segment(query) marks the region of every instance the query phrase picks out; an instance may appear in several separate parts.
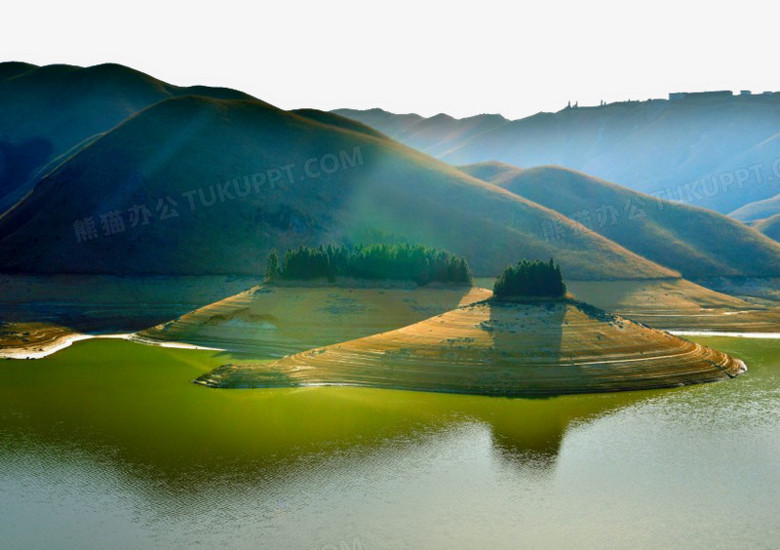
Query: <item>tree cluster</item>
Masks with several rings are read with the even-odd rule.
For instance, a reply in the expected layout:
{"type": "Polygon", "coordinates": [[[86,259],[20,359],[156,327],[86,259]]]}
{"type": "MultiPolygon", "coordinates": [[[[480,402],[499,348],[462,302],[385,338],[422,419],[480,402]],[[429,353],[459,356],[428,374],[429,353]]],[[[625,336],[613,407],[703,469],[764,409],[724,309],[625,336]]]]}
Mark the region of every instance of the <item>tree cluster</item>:
{"type": "Polygon", "coordinates": [[[294,250],[288,250],[281,262],[275,250],[270,253],[267,264],[266,276],[267,280],[306,280],[324,278],[333,281],[337,277],[351,277],[360,279],[413,281],[422,286],[431,282],[472,284],[472,277],[466,260],[445,251],[421,245],[395,244],[379,244],[365,246],[359,245],[353,248],[345,246],[321,246],[314,248],[302,246],[294,250]]]}
{"type": "Polygon", "coordinates": [[[529,297],[561,297],[565,295],[566,287],[563,281],[560,266],[554,263],[552,257],[549,262],[520,260],[515,266],[508,266],[495,282],[494,287],[494,297],[501,298],[516,296],[529,297]]]}

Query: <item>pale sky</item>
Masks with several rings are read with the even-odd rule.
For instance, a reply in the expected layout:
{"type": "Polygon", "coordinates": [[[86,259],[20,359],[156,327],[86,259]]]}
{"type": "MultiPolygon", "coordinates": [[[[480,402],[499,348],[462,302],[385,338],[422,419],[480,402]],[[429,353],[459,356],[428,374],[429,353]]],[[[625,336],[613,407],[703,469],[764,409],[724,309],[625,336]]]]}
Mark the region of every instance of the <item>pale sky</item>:
{"type": "Polygon", "coordinates": [[[487,112],[517,118],[541,111],[557,111],[569,101],[585,104],[667,96],[668,92],[729,89],[780,90],[778,63],[778,11],[770,1],[696,2],[677,1],[633,2],[594,1],[564,2],[454,2],[397,1],[389,2],[321,1],[171,3],[141,0],[127,3],[75,1],[47,2],[12,0],[4,5],[0,26],[0,60],[89,65],[110,61],[125,64],[176,85],[207,84],[239,89],[283,108],[311,107],[320,109],[381,107],[394,112],[415,112],[429,116],[443,111],[459,118],[487,112]]]}

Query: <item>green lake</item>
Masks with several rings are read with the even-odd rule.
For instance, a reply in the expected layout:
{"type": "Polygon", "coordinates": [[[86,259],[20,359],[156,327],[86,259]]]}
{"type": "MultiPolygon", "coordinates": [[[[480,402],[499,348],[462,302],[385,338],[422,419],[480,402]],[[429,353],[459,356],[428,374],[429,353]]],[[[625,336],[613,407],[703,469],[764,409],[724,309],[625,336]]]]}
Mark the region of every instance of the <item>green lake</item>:
{"type": "Polygon", "coordinates": [[[534,399],[511,399],[337,387],[256,390],[215,390],[191,384],[193,378],[232,359],[226,353],[153,347],[120,340],[85,340],[44,359],[0,361],[0,549],[242,548],[703,548],[775,548],[780,535],[780,340],[698,337],[694,339],[744,359],[750,372],[731,381],[668,390],[534,399]]]}

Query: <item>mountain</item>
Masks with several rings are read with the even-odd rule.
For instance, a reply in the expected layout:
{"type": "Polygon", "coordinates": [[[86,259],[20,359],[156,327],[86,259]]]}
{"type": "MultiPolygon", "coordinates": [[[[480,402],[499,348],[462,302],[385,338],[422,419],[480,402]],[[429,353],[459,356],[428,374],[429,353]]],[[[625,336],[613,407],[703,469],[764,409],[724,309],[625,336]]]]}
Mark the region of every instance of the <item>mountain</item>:
{"type": "Polygon", "coordinates": [[[776,215],[755,222],[753,226],[756,230],[776,241],[780,242],[780,214],[774,214],[776,215]]]}
{"type": "MultiPolygon", "coordinates": [[[[575,279],[676,277],[677,272],[651,262],[590,231],[575,232],[571,220],[391,140],[358,123],[318,111],[286,112],[256,99],[228,99],[187,95],[160,100],[95,138],[51,169],[20,202],[0,218],[0,271],[135,274],[264,274],[266,255],[272,247],[282,250],[304,244],[351,242],[417,242],[447,249],[468,259],[475,274],[493,274],[520,258],[557,258],[567,277],[575,279]],[[551,219],[571,230],[565,239],[550,241],[543,231],[551,219]]],[[[114,100],[124,104],[121,94],[114,100]]]]}
{"type": "MultiPolygon", "coordinates": [[[[565,168],[548,166],[524,169],[493,162],[461,167],[465,172],[560,213],[636,253],[682,273],[685,278],[703,278],[717,276],[764,276],[780,272],[780,246],[735,220],[705,209],[658,199],[600,179],[565,168]]],[[[561,236],[557,231],[553,238],[561,236]]]]}
{"type": "Polygon", "coordinates": [[[495,160],[518,166],[559,165],[622,184],[639,191],[728,213],[745,204],[770,197],[780,192],[780,168],[776,161],[780,156],[780,93],[734,96],[729,92],[670,94],[671,100],[630,101],[593,107],[570,107],[555,113],[541,113],[518,120],[508,120],[495,114],[456,119],[443,114],[428,118],[412,115],[398,115],[377,109],[365,110],[338,109],[335,113],[363,122],[408,145],[452,164],[471,164],[495,160]]]}
{"type": "Polygon", "coordinates": [[[247,99],[251,96],[233,90],[198,86],[183,88],[170,85],[138,71],[117,64],[105,64],[85,68],[67,65],[52,65],[41,67],[23,63],[0,63],[0,212],[5,211],[25,195],[40,178],[102,134],[136,113],[157,102],[170,97],[193,95],[227,99],[247,99]]]}
{"type": "Polygon", "coordinates": [[[430,118],[426,118],[416,114],[396,114],[376,108],[363,111],[350,109],[338,109],[333,112],[342,116],[362,122],[405,144],[438,158],[447,159],[448,155],[453,154],[458,148],[457,144],[479,139],[482,134],[488,135],[492,132],[512,122],[500,115],[481,115],[460,119],[456,119],[444,113],[440,113],[430,118]]]}
{"type": "Polygon", "coordinates": [[[752,222],[769,218],[780,213],[780,193],[770,198],[755,202],[749,203],[730,213],[729,216],[743,222],[752,222]]]}

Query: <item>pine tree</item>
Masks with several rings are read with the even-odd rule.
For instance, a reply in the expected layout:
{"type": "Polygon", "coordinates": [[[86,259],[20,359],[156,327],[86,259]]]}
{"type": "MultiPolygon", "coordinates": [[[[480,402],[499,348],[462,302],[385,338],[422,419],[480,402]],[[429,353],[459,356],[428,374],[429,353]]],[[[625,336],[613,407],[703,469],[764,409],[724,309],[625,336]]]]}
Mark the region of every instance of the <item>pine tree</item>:
{"type": "Polygon", "coordinates": [[[280,277],[280,273],[279,258],[276,249],[272,249],[267,259],[266,272],[266,280],[271,281],[275,280],[280,277]]]}
{"type": "MultiPolygon", "coordinates": [[[[414,280],[421,286],[433,281],[466,284],[472,284],[472,277],[466,260],[450,253],[421,245],[409,245],[404,243],[395,245],[383,244],[364,246],[359,245],[352,249],[343,245],[339,247],[321,245],[316,248],[301,246],[296,250],[287,250],[282,267],[276,269],[276,278],[291,279],[307,279],[326,278],[331,281],[340,276],[369,279],[404,280],[414,280]]],[[[269,268],[269,274],[275,271],[269,268]]]]}
{"type": "Polygon", "coordinates": [[[494,285],[494,296],[498,298],[514,296],[541,297],[560,297],[565,295],[566,287],[563,281],[560,267],[552,258],[547,262],[537,261],[529,262],[525,260],[520,261],[514,266],[509,265],[497,279],[494,285]]]}

